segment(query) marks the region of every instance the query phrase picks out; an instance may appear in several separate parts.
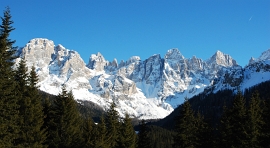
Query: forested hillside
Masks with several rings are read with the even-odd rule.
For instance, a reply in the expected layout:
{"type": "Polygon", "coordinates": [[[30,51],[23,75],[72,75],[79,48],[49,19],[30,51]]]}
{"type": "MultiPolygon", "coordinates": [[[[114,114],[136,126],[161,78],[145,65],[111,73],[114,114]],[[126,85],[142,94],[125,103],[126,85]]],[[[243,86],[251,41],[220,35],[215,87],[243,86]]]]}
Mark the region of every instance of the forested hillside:
{"type": "Polygon", "coordinates": [[[75,148],[137,148],[203,147],[269,147],[270,131],[270,81],[264,82],[242,92],[240,91],[225,90],[214,93],[203,93],[188,99],[166,118],[156,122],[140,121],[137,135],[134,129],[134,123],[127,113],[122,119],[117,111],[115,102],[111,103],[110,108],[105,111],[101,108],[91,102],[79,101],[79,103],[75,101],[72,91],[67,91],[65,86],[61,86],[62,92],[56,96],[50,95],[39,91],[39,86],[37,85],[39,80],[34,67],[28,69],[25,63],[25,59],[20,60],[18,65],[14,66],[14,61],[15,57],[13,45],[15,41],[10,39],[10,34],[14,29],[9,8],[7,8],[1,18],[2,22],[0,26],[0,137],[0,147],[30,147],[39,148],[43,147],[58,148],[66,148],[70,147],[75,148]]]}

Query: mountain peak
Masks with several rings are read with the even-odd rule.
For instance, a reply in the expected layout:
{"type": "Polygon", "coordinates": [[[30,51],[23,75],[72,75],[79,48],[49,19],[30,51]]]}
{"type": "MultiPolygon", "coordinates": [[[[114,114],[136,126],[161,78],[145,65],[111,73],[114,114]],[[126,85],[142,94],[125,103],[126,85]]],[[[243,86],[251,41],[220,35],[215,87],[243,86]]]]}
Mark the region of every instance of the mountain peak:
{"type": "Polygon", "coordinates": [[[127,64],[128,64],[139,61],[141,60],[139,56],[132,56],[132,58],[131,56],[127,62],[127,64]]]}
{"type": "Polygon", "coordinates": [[[253,57],[251,57],[249,61],[249,65],[254,63],[255,61],[256,63],[256,59],[253,57]]]}
{"type": "Polygon", "coordinates": [[[108,62],[109,61],[106,61],[102,54],[99,52],[97,54],[93,54],[90,56],[89,63],[87,65],[88,68],[98,71],[102,71],[104,70],[104,66],[106,66],[108,62]]]}
{"type": "Polygon", "coordinates": [[[213,64],[220,65],[225,67],[229,67],[236,66],[238,65],[234,59],[229,55],[228,54],[224,54],[224,53],[218,50],[217,50],[215,54],[208,60],[207,61],[208,64],[213,64]]]}
{"type": "Polygon", "coordinates": [[[269,60],[270,58],[270,49],[267,49],[269,50],[264,51],[258,59],[261,60],[269,60]]]}
{"type": "Polygon", "coordinates": [[[54,42],[51,40],[44,38],[33,38],[35,39],[31,39],[28,43],[28,44],[37,45],[42,45],[49,44],[54,45],[54,42]]]}
{"type": "Polygon", "coordinates": [[[172,48],[174,49],[169,49],[166,54],[165,57],[165,59],[184,59],[184,57],[177,48],[172,48]]]}
{"type": "Polygon", "coordinates": [[[217,50],[215,54],[218,55],[224,55],[224,53],[219,50],[217,50]]]}

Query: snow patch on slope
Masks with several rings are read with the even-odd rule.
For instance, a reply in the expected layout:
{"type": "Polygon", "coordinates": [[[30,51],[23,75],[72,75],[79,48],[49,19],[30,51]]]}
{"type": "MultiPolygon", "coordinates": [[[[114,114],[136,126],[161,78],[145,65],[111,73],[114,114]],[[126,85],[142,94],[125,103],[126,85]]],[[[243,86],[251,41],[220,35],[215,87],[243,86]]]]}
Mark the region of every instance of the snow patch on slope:
{"type": "MultiPolygon", "coordinates": [[[[38,38],[30,41],[24,48],[20,48],[16,54],[26,59],[26,63],[28,67],[35,66],[40,80],[40,89],[51,94],[58,95],[61,91],[61,86],[65,85],[67,89],[72,91],[76,100],[92,101],[107,110],[112,101],[114,101],[121,116],[127,113],[132,117],[143,119],[163,118],[168,115],[179,105],[183,103],[185,97],[190,98],[202,92],[206,89],[216,91],[228,88],[234,89],[240,86],[243,89],[270,79],[270,49],[262,54],[258,59],[252,59],[250,63],[247,67],[243,68],[237,64],[235,60],[230,56],[218,51],[208,60],[204,61],[194,56],[191,58],[185,58],[178,49],[172,49],[168,50],[163,59],[158,53],[145,60],[141,60],[139,56],[134,56],[126,61],[122,61],[118,64],[116,58],[111,62],[107,61],[101,53],[92,54],[89,59],[89,63],[86,65],[80,56],[76,51],[67,49],[61,45],[55,46],[53,42],[47,39],[38,38]]],[[[17,58],[16,62],[21,60],[17,58]]]]}

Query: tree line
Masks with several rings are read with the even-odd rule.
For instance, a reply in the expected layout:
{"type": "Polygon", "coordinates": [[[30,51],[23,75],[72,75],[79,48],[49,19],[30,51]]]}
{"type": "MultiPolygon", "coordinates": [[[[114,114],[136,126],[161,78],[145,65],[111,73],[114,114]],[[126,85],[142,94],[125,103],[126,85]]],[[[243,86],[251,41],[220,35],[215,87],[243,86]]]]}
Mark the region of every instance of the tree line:
{"type": "Polygon", "coordinates": [[[83,115],[79,112],[77,103],[74,99],[72,92],[68,92],[64,86],[61,93],[52,100],[48,98],[42,98],[38,88],[38,76],[33,66],[30,71],[28,70],[25,59],[20,60],[18,65],[15,65],[14,60],[18,57],[15,57],[14,40],[9,39],[10,34],[15,28],[12,27],[13,22],[11,18],[10,9],[7,7],[4,13],[3,17],[1,17],[2,23],[0,27],[0,112],[0,147],[28,147],[39,148],[48,147],[55,148],[59,147],[82,148],[110,148],[135,148],[137,144],[137,136],[131,123],[131,119],[127,113],[124,119],[120,118],[118,113],[115,109],[116,106],[113,102],[105,115],[101,117],[98,123],[93,122],[92,117],[83,115]]]}
{"type": "MultiPolygon", "coordinates": [[[[25,59],[21,59],[18,65],[14,65],[15,55],[14,40],[9,39],[10,34],[15,28],[12,27],[13,22],[11,19],[10,9],[8,7],[1,18],[2,22],[0,26],[0,147],[32,147],[39,148],[44,147],[55,148],[59,147],[84,148],[137,148],[187,147],[269,147],[270,131],[270,115],[269,117],[270,102],[269,95],[261,97],[259,92],[247,90],[244,95],[240,91],[233,97],[230,92],[224,92],[230,95],[220,96],[224,99],[214,98],[214,101],[207,102],[212,108],[203,106],[203,104],[194,102],[194,99],[187,100],[175,111],[176,115],[173,120],[174,126],[169,130],[154,126],[149,126],[143,119],[140,123],[139,134],[135,133],[130,117],[127,113],[124,118],[120,118],[119,114],[116,109],[116,104],[112,102],[105,114],[101,115],[98,122],[94,122],[90,114],[83,114],[79,111],[77,103],[74,99],[72,92],[68,92],[63,85],[62,92],[53,99],[45,98],[40,94],[38,84],[38,76],[35,71],[35,67],[27,68],[25,59]],[[220,110],[220,105],[210,105],[214,103],[223,104],[222,110],[220,110]],[[209,112],[213,108],[219,112],[209,112]],[[208,119],[215,116],[215,120],[208,119]],[[194,103],[197,108],[194,110],[194,103]]],[[[261,87],[269,93],[269,87],[261,87]]],[[[206,98],[199,97],[199,100],[207,101],[206,98]]]]}
{"type": "Polygon", "coordinates": [[[224,105],[222,114],[218,124],[214,126],[210,124],[203,117],[200,112],[195,113],[192,109],[190,104],[188,100],[184,102],[184,103],[181,107],[179,114],[176,118],[175,129],[176,135],[173,137],[174,141],[174,147],[241,147],[269,147],[270,131],[270,121],[269,123],[270,116],[269,112],[270,106],[270,99],[262,100],[259,95],[258,91],[254,91],[250,99],[245,99],[241,92],[238,91],[230,107],[224,105]]]}

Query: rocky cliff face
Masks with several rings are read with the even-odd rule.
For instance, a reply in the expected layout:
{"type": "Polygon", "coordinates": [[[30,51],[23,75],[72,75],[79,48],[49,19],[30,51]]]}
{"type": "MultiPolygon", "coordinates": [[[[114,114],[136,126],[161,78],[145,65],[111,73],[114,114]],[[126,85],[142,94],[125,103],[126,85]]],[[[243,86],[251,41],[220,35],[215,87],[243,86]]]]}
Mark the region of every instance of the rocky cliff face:
{"type": "MultiPolygon", "coordinates": [[[[110,62],[106,60],[101,53],[93,54],[90,57],[87,66],[77,52],[72,50],[67,49],[61,45],[54,45],[53,41],[38,38],[31,40],[25,47],[18,50],[17,54],[25,58],[29,67],[35,66],[40,79],[40,89],[48,93],[57,94],[61,92],[61,86],[66,85],[67,89],[73,91],[75,99],[91,101],[105,108],[106,109],[112,101],[116,102],[118,110],[123,117],[126,112],[135,117],[148,119],[151,118],[163,118],[173,111],[173,108],[182,103],[185,97],[191,97],[202,92],[206,89],[217,91],[221,89],[229,88],[234,89],[239,86],[243,88],[256,84],[251,83],[251,79],[253,79],[264,70],[264,74],[269,73],[269,50],[262,54],[259,59],[253,59],[247,67],[243,68],[239,66],[233,58],[228,55],[218,51],[211,57],[205,61],[194,56],[191,58],[185,58],[178,49],[169,49],[163,58],[158,54],[152,56],[145,60],[141,60],[138,56],[131,57],[129,60],[118,63],[117,58],[110,62]]],[[[270,79],[270,74],[260,76],[265,80],[270,79]]]]}

